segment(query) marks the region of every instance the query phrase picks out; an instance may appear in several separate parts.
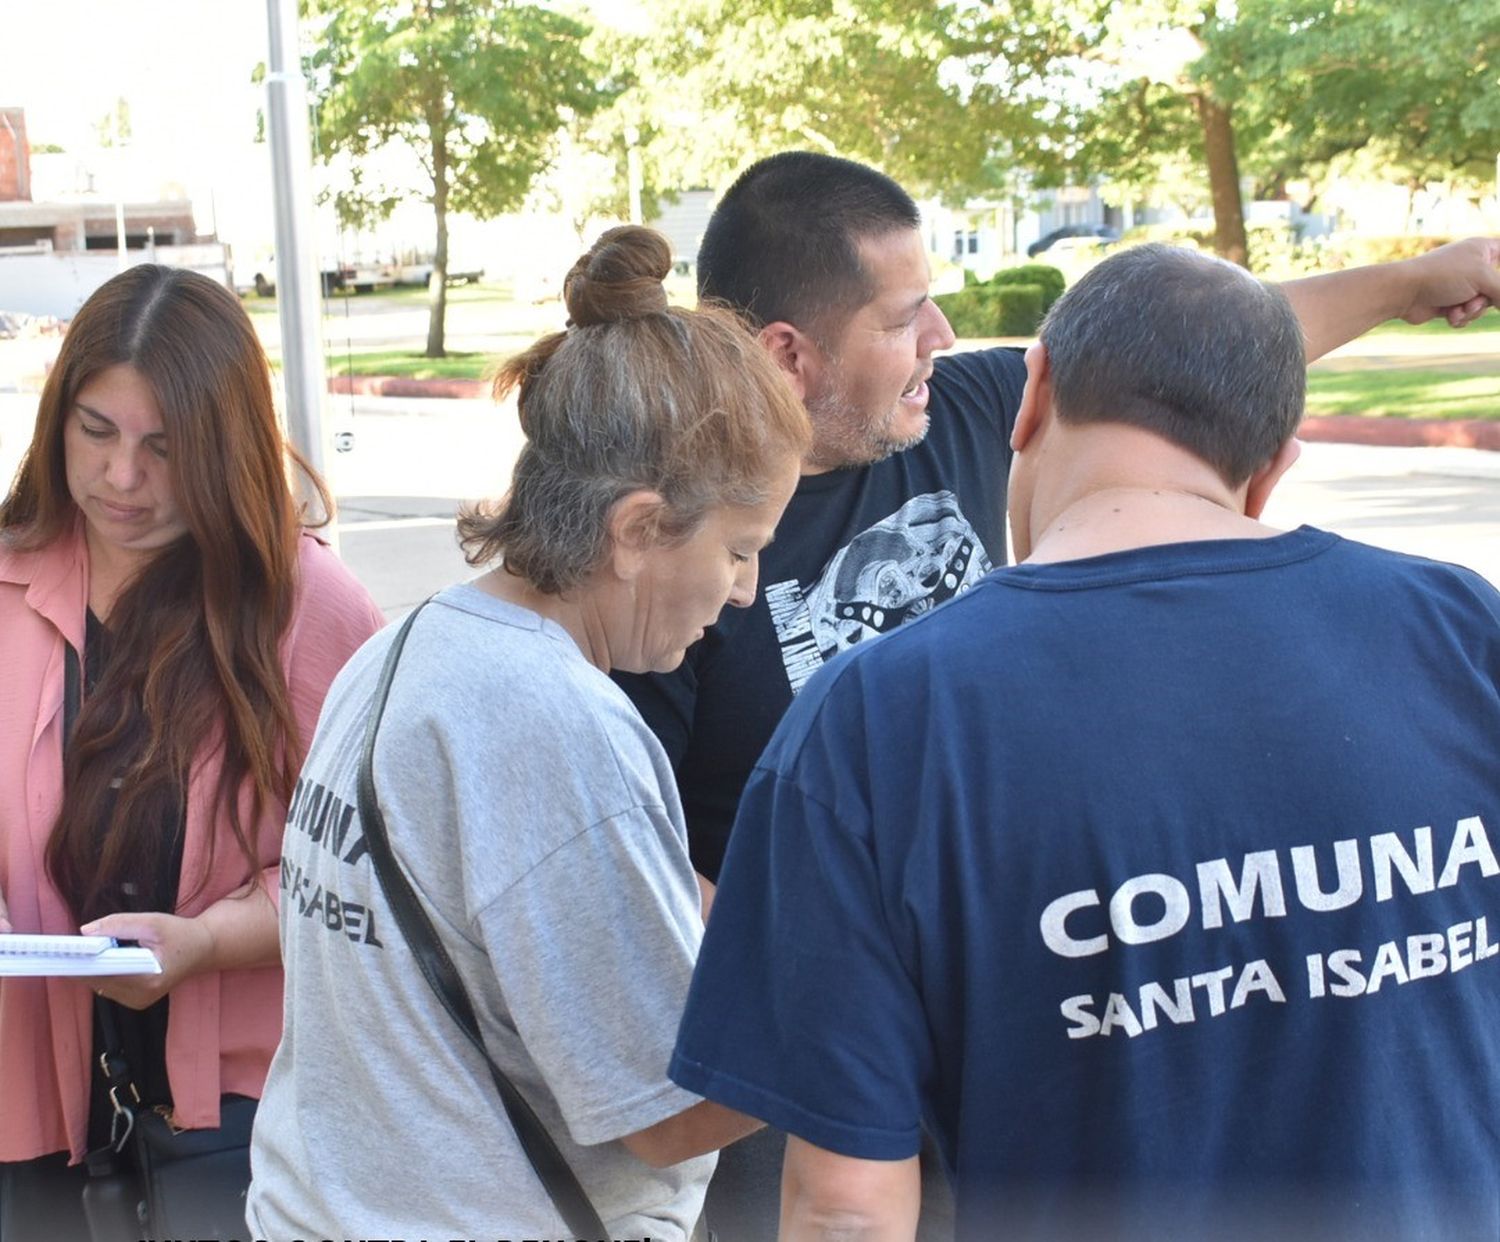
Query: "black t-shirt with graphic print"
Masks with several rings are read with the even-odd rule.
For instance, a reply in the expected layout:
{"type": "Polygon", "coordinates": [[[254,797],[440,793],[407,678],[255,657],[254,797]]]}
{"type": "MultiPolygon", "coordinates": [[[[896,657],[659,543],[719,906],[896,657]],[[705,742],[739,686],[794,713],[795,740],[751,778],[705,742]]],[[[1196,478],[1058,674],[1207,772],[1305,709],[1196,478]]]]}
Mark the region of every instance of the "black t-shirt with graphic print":
{"type": "Polygon", "coordinates": [[[1006,558],[1005,513],[1010,434],[1026,377],[1021,353],[1013,348],[995,348],[939,357],[930,384],[930,431],[921,444],[870,466],[802,477],[770,546],[761,554],[758,596],[749,609],[728,608],[673,674],[614,675],[662,742],[676,770],[694,864],[707,878],[717,879],[740,796],[750,772],[795,693],[824,662],[863,639],[897,627],[967,588],[1006,558]]]}

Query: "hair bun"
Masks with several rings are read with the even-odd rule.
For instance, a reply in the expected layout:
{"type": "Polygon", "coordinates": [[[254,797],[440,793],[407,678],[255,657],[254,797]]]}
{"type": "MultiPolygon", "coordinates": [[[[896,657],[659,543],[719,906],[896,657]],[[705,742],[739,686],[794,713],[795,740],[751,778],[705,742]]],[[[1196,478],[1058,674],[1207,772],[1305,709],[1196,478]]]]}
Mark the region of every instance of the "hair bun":
{"type": "Polygon", "coordinates": [[[639,225],[615,227],[603,233],[590,250],[577,261],[564,280],[563,293],[570,324],[581,327],[633,319],[665,311],[669,305],[662,282],[672,267],[670,243],[660,233],[639,225]]]}

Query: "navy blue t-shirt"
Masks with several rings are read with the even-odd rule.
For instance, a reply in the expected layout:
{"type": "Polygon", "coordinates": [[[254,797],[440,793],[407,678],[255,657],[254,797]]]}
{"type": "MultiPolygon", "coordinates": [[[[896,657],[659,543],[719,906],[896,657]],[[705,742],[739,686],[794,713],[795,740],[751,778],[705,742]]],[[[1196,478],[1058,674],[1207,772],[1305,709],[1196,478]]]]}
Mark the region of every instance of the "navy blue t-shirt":
{"type": "Polygon", "coordinates": [[[1000,571],[926,619],[839,659],[800,694],[747,787],[670,1071],[679,1084],[839,1153],[878,1160],[912,1156],[925,1119],[955,1180],[961,1238],[1340,1238],[1494,1242],[1500,1225],[1500,595],[1475,574],[1303,529],[1271,539],[1188,543],[1000,571]]]}
{"type": "Polygon", "coordinates": [[[785,710],[807,679],[831,657],[869,637],[889,631],[960,593],[1006,559],[1005,516],[1010,434],[1026,376],[1022,353],[1003,347],[940,357],[929,384],[930,431],[921,444],[866,467],[802,477],[769,547],[760,556],[760,587],[749,609],[728,608],[673,674],[614,675],[665,747],[677,777],[695,868],[716,880],[745,782],[785,710]]]}

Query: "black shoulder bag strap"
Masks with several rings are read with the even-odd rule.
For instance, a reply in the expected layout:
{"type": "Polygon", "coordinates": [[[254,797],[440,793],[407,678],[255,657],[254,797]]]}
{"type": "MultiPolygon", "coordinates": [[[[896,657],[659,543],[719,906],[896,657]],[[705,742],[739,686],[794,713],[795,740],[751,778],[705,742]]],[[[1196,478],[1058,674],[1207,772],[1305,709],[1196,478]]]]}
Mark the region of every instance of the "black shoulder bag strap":
{"type": "Polygon", "coordinates": [[[366,729],[358,777],[357,801],[365,842],[396,923],[406,939],[428,984],[464,1035],[484,1059],[503,1102],[509,1120],[533,1168],[575,1238],[605,1240],[610,1236],[557,1146],[529,1104],[490,1055],[482,1039],[475,1011],[460,976],[392,851],[374,786],[373,765],[377,734],[402,649],[423,602],[406,619],[394,639],[383,667],[366,729]]]}

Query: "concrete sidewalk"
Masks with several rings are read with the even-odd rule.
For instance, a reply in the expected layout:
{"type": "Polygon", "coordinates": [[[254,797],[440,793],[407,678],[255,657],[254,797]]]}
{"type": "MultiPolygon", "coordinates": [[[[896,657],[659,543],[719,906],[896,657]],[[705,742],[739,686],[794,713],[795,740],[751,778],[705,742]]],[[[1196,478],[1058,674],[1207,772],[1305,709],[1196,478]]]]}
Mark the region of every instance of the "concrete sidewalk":
{"type": "MultiPolygon", "coordinates": [[[[1380,546],[1465,565],[1500,585],[1500,454],[1457,448],[1409,449],[1316,443],[1306,445],[1301,459],[1276,491],[1264,517],[1273,525],[1289,529],[1306,523],[1380,546]]],[[[457,545],[453,516],[459,502],[457,495],[404,496],[343,493],[341,500],[341,553],[389,617],[397,617],[435,591],[480,572],[466,564],[457,545]]]]}

